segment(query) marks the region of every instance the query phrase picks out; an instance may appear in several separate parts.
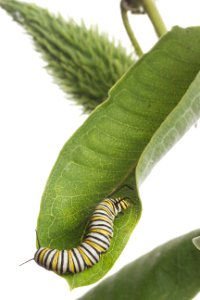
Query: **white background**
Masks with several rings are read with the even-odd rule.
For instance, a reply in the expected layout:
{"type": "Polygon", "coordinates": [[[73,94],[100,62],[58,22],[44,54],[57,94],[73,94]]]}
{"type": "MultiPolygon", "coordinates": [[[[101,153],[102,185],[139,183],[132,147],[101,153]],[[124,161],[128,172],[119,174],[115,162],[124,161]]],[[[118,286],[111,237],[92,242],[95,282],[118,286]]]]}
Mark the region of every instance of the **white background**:
{"type": "MultiPolygon", "coordinates": [[[[26,35],[24,29],[15,23],[11,19],[4,11],[0,10],[0,118],[1,141],[0,170],[1,187],[0,191],[1,207],[0,227],[1,231],[1,280],[0,299],[45,299],[52,300],[56,299],[65,300],[75,299],[91,287],[81,288],[70,292],[66,282],[52,273],[40,268],[32,261],[22,267],[18,267],[19,263],[33,257],[35,249],[35,230],[40,201],[46,180],[61,148],[65,142],[87,117],[83,115],[81,109],[71,104],[61,90],[56,86],[44,68],[45,64],[41,59],[39,54],[33,50],[31,38],[26,35]]],[[[141,188],[141,194],[143,201],[143,214],[141,220],[125,250],[109,274],[113,273],[126,263],[131,261],[162,243],[179,235],[186,233],[199,227],[199,204],[200,192],[199,188],[200,150],[200,128],[197,124],[197,128],[193,127],[182,139],[162,160],[155,168],[141,188]]],[[[70,0],[33,0],[36,4],[46,7],[53,12],[60,12],[65,18],[72,17],[78,21],[83,18],[87,25],[98,24],[101,31],[107,31],[110,36],[122,41],[124,46],[131,52],[131,46],[121,22],[119,7],[119,1],[70,0]]],[[[161,0],[156,2],[169,29],[176,24],[184,27],[192,25],[199,25],[199,13],[200,5],[198,0],[161,0]]],[[[156,41],[156,37],[146,16],[136,16],[131,18],[131,22],[134,27],[144,50],[148,51],[156,41]]]]}

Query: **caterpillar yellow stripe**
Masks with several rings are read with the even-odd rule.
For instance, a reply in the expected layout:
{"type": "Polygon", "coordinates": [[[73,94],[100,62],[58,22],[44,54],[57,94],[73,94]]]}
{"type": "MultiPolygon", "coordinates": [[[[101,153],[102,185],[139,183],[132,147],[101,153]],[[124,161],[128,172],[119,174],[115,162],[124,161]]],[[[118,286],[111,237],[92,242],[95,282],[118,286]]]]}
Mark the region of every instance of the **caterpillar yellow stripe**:
{"type": "Polygon", "coordinates": [[[126,198],[106,198],[97,205],[89,220],[87,227],[86,233],[81,244],[77,248],[73,248],[68,250],[62,250],[52,249],[44,247],[40,247],[36,252],[34,256],[35,262],[46,269],[51,270],[59,274],[74,273],[82,272],[87,268],[91,267],[98,262],[100,258],[102,253],[106,252],[110,246],[110,242],[113,235],[113,223],[116,216],[123,210],[127,209],[130,205],[126,198]]]}

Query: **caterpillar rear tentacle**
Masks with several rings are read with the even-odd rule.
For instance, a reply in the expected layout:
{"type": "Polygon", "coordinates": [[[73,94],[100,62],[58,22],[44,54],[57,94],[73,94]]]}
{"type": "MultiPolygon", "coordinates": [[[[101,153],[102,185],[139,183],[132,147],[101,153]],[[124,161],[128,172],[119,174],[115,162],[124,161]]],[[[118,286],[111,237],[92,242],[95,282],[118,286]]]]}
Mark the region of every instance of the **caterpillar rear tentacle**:
{"type": "Polygon", "coordinates": [[[86,229],[86,233],[81,243],[78,247],[67,250],[62,250],[52,249],[45,247],[39,247],[34,256],[35,262],[46,269],[51,270],[57,273],[62,275],[68,273],[76,273],[84,271],[87,268],[91,267],[97,263],[98,263],[102,253],[106,252],[110,246],[110,242],[113,236],[113,223],[116,216],[121,212],[129,207],[128,197],[123,198],[107,198],[100,202],[96,207],[90,218],[86,229]]]}

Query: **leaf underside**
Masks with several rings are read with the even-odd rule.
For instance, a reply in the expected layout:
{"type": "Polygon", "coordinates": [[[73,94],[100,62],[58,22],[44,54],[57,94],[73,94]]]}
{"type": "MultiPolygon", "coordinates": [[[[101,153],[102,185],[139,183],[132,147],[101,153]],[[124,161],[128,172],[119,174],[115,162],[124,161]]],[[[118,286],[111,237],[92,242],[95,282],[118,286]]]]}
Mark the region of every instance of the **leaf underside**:
{"type": "MultiPolygon", "coordinates": [[[[108,100],[94,111],[86,121],[64,146],[49,177],[43,196],[38,221],[38,232],[41,245],[61,249],[69,248],[78,246],[82,238],[84,228],[92,211],[97,203],[118,187],[128,181],[135,187],[134,193],[124,189],[117,193],[122,196],[129,194],[133,201],[132,208],[116,220],[114,228],[114,236],[109,251],[101,257],[100,262],[93,267],[79,274],[64,276],[72,288],[93,283],[103,277],[112,266],[124,247],[130,235],[140,216],[141,209],[133,172],[138,162],[141,167],[143,162],[139,159],[148,143],[154,148],[158,145],[152,142],[153,136],[159,133],[160,126],[168,118],[170,113],[182,103],[188,88],[197,75],[200,67],[200,27],[185,29],[176,27],[162,38],[155,47],[128,71],[110,91],[108,100]]],[[[194,117],[182,122],[180,137],[199,116],[199,96],[190,102],[190,97],[186,97],[189,108],[194,117]]],[[[166,152],[167,146],[171,146],[178,140],[168,133],[168,141],[166,138],[163,154],[166,152]]],[[[143,169],[139,167],[141,172],[137,171],[137,182],[143,177],[143,169]]],[[[151,167],[157,162],[152,161],[151,167]]],[[[184,114],[181,109],[179,115],[184,114]]],[[[155,143],[160,143],[162,138],[155,143]]],[[[178,125],[175,130],[179,131],[178,125]]],[[[146,177],[147,172],[144,167],[146,177]]]]}

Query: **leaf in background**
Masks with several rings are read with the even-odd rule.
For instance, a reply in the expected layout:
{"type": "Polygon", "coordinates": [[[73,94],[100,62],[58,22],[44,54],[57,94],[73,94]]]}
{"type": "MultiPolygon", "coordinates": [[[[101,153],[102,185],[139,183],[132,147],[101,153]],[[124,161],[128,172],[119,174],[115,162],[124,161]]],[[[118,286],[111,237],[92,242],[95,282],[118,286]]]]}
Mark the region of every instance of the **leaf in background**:
{"type": "MultiPolygon", "coordinates": [[[[155,148],[163,144],[162,137],[153,143],[153,134],[158,135],[164,121],[170,120],[170,112],[182,121],[183,115],[185,121],[181,122],[181,126],[174,126],[179,134],[173,140],[173,130],[169,131],[164,141],[163,154],[182,134],[199,118],[200,110],[199,83],[196,87],[195,81],[200,79],[197,75],[200,68],[200,27],[181,29],[177,27],[163,37],[153,49],[131,68],[111,90],[109,94],[109,99],[96,109],[65,145],[61,152],[49,178],[43,195],[38,222],[38,232],[41,245],[61,249],[75,247],[80,243],[86,223],[96,204],[115,189],[128,180],[135,188],[133,195],[129,194],[133,201],[132,208],[116,220],[114,230],[114,236],[109,251],[101,257],[100,262],[91,268],[79,274],[64,276],[72,288],[93,283],[104,276],[112,266],[123,249],[130,235],[140,216],[141,210],[134,179],[134,170],[143,151],[148,144],[155,148]],[[192,114],[192,118],[188,117],[188,112],[192,114]]],[[[143,171],[147,174],[146,169],[141,170],[136,174],[138,183],[143,176],[143,171]]],[[[124,188],[118,193],[125,196],[128,191],[124,188]]],[[[173,129],[174,123],[174,118],[167,125],[173,129]]],[[[167,131],[163,130],[164,136],[167,131]]],[[[140,162],[142,167],[142,156],[140,162]]]]}
{"type": "Polygon", "coordinates": [[[113,299],[120,300],[151,300],[155,299],[164,300],[191,300],[200,290],[200,256],[198,250],[193,246],[192,241],[193,237],[200,234],[200,229],[177,238],[157,248],[121,269],[120,271],[103,281],[97,286],[80,298],[80,300],[98,300],[102,299],[107,300],[113,299]]]}
{"type": "Polygon", "coordinates": [[[0,0],[0,6],[8,12],[13,18],[17,22],[22,25],[33,38],[36,48],[42,55],[43,59],[47,62],[47,69],[62,89],[71,95],[72,100],[76,101],[77,104],[81,104],[84,110],[88,112],[92,110],[99,104],[107,98],[108,91],[127,70],[133,64],[133,60],[130,55],[127,55],[125,49],[119,44],[116,46],[114,41],[110,42],[106,34],[100,34],[96,28],[87,29],[84,24],[78,25],[72,20],[66,21],[60,16],[55,16],[51,14],[46,10],[35,5],[9,0],[0,0]]]}

